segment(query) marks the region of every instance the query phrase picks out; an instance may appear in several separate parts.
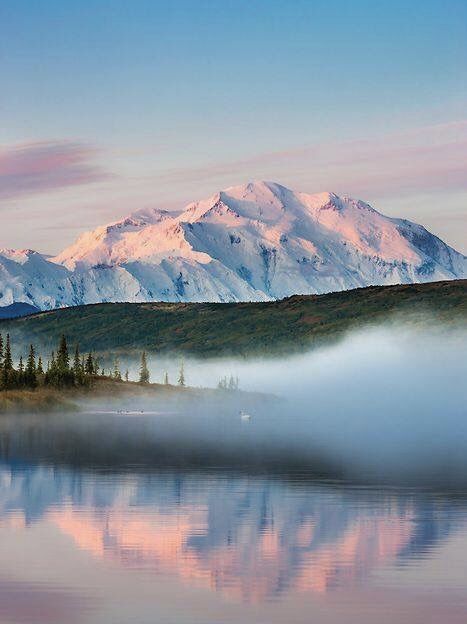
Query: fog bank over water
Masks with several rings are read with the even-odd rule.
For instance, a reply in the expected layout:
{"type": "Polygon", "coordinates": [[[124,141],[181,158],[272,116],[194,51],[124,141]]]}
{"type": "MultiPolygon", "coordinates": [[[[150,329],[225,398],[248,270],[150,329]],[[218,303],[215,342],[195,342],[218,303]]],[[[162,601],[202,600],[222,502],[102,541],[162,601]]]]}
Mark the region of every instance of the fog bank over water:
{"type": "MultiPolygon", "coordinates": [[[[170,467],[230,469],[280,475],[301,472],[322,478],[347,478],[361,482],[383,481],[441,487],[467,488],[467,332],[458,329],[449,331],[395,329],[380,327],[350,334],[339,344],[287,358],[246,360],[186,361],[185,368],[188,385],[215,386],[220,377],[238,376],[241,389],[265,394],[246,394],[233,391],[178,393],[174,391],[150,393],[145,397],[94,399],[82,406],[84,413],[77,415],[3,419],[0,430],[2,449],[9,457],[117,467],[141,465],[170,467]],[[120,414],[121,409],[144,410],[144,414],[120,414]],[[241,418],[240,412],[246,410],[252,417],[247,421],[241,418]]],[[[178,363],[152,358],[152,379],[171,364],[170,375],[173,381],[178,363]]]]}
{"type": "Polygon", "coordinates": [[[271,392],[295,399],[313,394],[321,399],[328,400],[335,397],[336,390],[349,394],[342,398],[355,400],[361,404],[375,395],[379,397],[397,388],[397,392],[410,395],[420,390],[429,391],[425,383],[430,379],[435,383],[436,387],[431,386],[430,399],[446,400],[439,394],[445,389],[460,389],[458,384],[467,371],[467,330],[437,331],[433,328],[419,330],[370,327],[361,331],[349,333],[346,338],[336,345],[321,348],[303,354],[280,358],[241,360],[231,359],[188,363],[190,383],[194,385],[212,385],[218,375],[239,375],[242,390],[271,392]]]}
{"type": "Polygon", "coordinates": [[[193,385],[215,385],[221,376],[238,376],[241,389],[272,393],[286,400],[277,402],[275,409],[253,415],[252,430],[267,427],[268,413],[270,430],[262,433],[281,439],[281,449],[290,441],[292,455],[300,449],[306,454],[307,443],[314,448],[318,447],[346,470],[370,472],[379,477],[431,475],[436,478],[467,482],[467,331],[461,329],[436,331],[432,327],[416,330],[391,326],[368,329],[351,333],[339,344],[287,358],[246,360],[186,361],[188,382],[193,385]]]}

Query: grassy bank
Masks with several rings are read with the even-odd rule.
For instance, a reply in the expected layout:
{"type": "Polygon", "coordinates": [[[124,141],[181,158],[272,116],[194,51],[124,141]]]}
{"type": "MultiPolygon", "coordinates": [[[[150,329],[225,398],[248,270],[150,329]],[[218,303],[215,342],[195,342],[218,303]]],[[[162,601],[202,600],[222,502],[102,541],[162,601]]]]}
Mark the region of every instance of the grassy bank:
{"type": "Polygon", "coordinates": [[[259,393],[252,393],[204,388],[184,387],[160,384],[143,384],[135,382],[127,382],[106,377],[96,377],[90,387],[78,387],[59,389],[47,387],[41,387],[31,391],[27,389],[0,391],[0,413],[10,413],[19,412],[24,413],[62,411],[76,411],[88,407],[94,407],[116,409],[123,407],[127,409],[134,405],[150,404],[152,408],[156,408],[160,405],[187,406],[208,401],[212,404],[222,405],[225,400],[236,396],[241,398],[244,405],[258,401],[264,401],[272,398],[259,393]]]}
{"type": "Polygon", "coordinates": [[[24,389],[18,390],[9,390],[0,392],[0,413],[23,412],[45,412],[58,410],[67,411],[72,411],[78,408],[68,393],[62,393],[55,389],[41,388],[42,389],[28,390],[24,389]]]}

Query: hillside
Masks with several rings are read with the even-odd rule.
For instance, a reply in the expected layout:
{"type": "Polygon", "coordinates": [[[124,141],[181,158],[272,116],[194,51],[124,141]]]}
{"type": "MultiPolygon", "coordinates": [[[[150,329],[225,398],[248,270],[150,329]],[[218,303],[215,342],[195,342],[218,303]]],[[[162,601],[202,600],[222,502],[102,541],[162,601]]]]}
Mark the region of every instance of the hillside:
{"type": "Polygon", "coordinates": [[[6,306],[0,307],[0,319],[6,319],[20,317],[29,315],[39,311],[37,308],[29,304],[19,302],[21,303],[14,303],[6,306]]]}
{"type": "Polygon", "coordinates": [[[71,344],[78,342],[83,351],[93,349],[100,353],[115,352],[129,353],[144,350],[160,353],[178,353],[207,357],[229,354],[243,355],[276,353],[283,351],[293,351],[338,338],[349,329],[394,318],[409,323],[418,323],[432,318],[440,322],[465,324],[467,317],[467,279],[424,284],[371,287],[323,295],[297,296],[273,302],[217,304],[207,303],[186,303],[100,304],[60,309],[23,318],[0,321],[0,333],[10,332],[15,343],[22,339],[26,343],[31,341],[48,349],[54,348],[60,335],[65,334],[71,344]]]}

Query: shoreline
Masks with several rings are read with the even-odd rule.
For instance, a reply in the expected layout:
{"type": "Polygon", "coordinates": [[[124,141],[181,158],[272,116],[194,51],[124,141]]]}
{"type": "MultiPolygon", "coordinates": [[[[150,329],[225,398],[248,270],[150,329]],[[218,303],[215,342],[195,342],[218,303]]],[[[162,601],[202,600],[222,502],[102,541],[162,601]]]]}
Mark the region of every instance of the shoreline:
{"type": "Polygon", "coordinates": [[[75,387],[59,389],[53,387],[43,386],[33,389],[12,389],[0,391],[0,415],[15,413],[38,413],[63,411],[76,413],[82,411],[86,404],[95,405],[104,402],[108,406],[115,406],[128,401],[147,401],[151,399],[179,403],[217,399],[221,400],[227,397],[240,397],[247,401],[266,400],[271,400],[273,395],[236,390],[170,385],[153,383],[143,384],[139,382],[126,381],[103,377],[96,377],[90,387],[75,387]]]}

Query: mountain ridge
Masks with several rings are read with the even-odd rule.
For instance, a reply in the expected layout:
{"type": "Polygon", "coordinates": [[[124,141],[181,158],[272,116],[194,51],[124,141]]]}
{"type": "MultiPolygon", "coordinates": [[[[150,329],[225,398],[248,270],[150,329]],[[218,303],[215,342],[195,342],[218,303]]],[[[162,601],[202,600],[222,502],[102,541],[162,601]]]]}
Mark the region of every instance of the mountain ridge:
{"type": "Polygon", "coordinates": [[[204,357],[265,355],[296,352],[338,341],[350,330],[393,325],[399,329],[413,327],[436,327],[440,332],[451,328],[464,328],[467,317],[467,280],[452,280],[432,283],[369,287],[319,295],[297,295],[277,301],[228,303],[155,302],[137,303],[109,303],[78,306],[47,311],[21,318],[0,321],[0,334],[10,333],[13,345],[20,346],[24,355],[32,342],[50,352],[54,348],[63,333],[71,345],[78,342],[83,351],[93,350],[102,355],[119,353],[123,359],[130,356],[139,359],[142,351],[204,357]]]}
{"type": "Polygon", "coordinates": [[[404,219],[386,217],[364,201],[328,192],[313,194],[296,192],[274,182],[255,181],[220,191],[203,200],[191,202],[179,214],[153,208],[137,210],[128,216],[80,235],[77,241],[52,258],[31,251],[0,250],[0,306],[21,301],[42,309],[93,303],[119,301],[225,301],[264,301],[278,299],[295,294],[316,294],[380,284],[413,283],[466,277],[467,259],[422,226],[404,219]]]}

